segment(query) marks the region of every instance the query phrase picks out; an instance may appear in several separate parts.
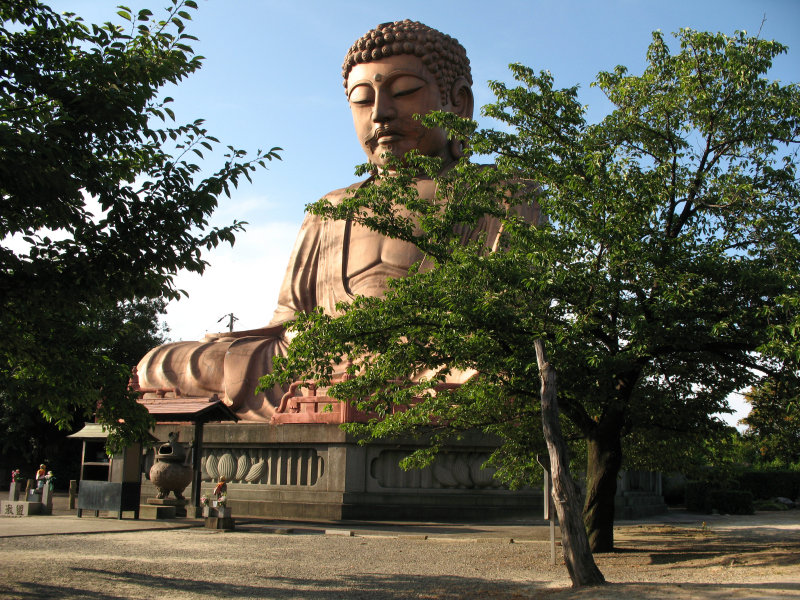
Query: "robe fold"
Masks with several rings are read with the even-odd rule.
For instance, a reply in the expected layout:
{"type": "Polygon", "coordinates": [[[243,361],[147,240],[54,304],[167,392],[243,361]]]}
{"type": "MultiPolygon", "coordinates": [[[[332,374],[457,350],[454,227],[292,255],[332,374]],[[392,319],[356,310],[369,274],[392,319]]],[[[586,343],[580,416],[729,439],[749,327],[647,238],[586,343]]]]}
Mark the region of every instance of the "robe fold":
{"type": "MultiPolygon", "coordinates": [[[[243,420],[269,421],[284,392],[277,386],[267,392],[255,393],[260,377],[272,371],[272,361],[274,356],[285,356],[289,343],[285,335],[266,337],[256,335],[239,337],[234,335],[209,341],[168,343],[149,351],[138,365],[139,386],[146,389],[179,389],[183,396],[210,396],[216,393],[243,420]]],[[[294,319],[297,311],[307,312],[320,305],[327,313],[333,313],[337,302],[350,302],[353,297],[347,289],[344,270],[348,222],[325,220],[307,213],[297,236],[279,293],[278,305],[268,327],[280,325],[294,319]]],[[[337,204],[348,190],[361,184],[334,191],[325,197],[337,204]]]]}
{"type": "MultiPolygon", "coordinates": [[[[169,343],[151,350],[137,365],[140,388],[169,389],[178,388],[183,396],[209,396],[216,394],[243,420],[270,421],[284,392],[277,386],[266,392],[255,393],[260,377],[273,371],[273,357],[285,356],[290,341],[279,326],[294,319],[297,311],[307,312],[320,306],[328,314],[335,314],[336,303],[352,301],[354,296],[348,287],[347,270],[351,225],[349,221],[325,220],[307,213],[295,242],[279,293],[278,305],[268,327],[275,327],[281,333],[271,336],[239,334],[223,335],[211,341],[169,343]]],[[[461,235],[464,243],[484,236],[490,246],[499,232],[499,223],[496,219],[483,217],[474,228],[463,228],[461,235]]],[[[517,207],[517,213],[534,224],[538,221],[538,207],[534,204],[517,207]]],[[[335,205],[352,189],[361,186],[362,182],[330,193],[326,197],[335,205]]],[[[385,290],[386,273],[377,266],[371,276],[383,278],[374,289],[385,290]]],[[[420,193],[427,195],[435,192],[431,182],[420,182],[420,193]]]]}

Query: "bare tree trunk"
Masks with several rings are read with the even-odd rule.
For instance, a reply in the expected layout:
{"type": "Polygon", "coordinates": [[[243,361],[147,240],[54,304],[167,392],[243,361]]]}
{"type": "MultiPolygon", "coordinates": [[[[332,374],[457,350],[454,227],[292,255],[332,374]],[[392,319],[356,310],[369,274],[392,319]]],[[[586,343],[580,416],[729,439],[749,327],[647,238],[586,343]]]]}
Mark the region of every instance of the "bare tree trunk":
{"type": "Polygon", "coordinates": [[[590,547],[593,552],[611,552],[614,548],[613,530],[617,479],[621,467],[622,455],[620,436],[616,431],[599,431],[597,435],[590,437],[587,441],[587,459],[586,498],[583,510],[583,518],[589,538],[590,547]]]}
{"type": "Polygon", "coordinates": [[[605,583],[605,579],[593,560],[583,522],[579,494],[569,472],[566,444],[563,439],[559,419],[559,411],[556,393],[557,389],[555,368],[547,361],[543,341],[539,339],[534,341],[541,381],[541,405],[543,430],[550,458],[553,489],[552,494],[560,526],[565,563],[574,587],[597,585],[605,583]]]}

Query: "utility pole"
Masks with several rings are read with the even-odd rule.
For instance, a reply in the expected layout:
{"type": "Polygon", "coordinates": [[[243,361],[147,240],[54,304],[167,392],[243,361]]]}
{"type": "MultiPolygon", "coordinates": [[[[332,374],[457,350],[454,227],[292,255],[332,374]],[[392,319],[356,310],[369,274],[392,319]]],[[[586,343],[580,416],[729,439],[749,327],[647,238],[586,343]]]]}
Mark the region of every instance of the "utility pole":
{"type": "Polygon", "coordinates": [[[228,326],[230,332],[233,332],[233,328],[234,322],[239,320],[237,317],[236,318],[232,312],[228,314],[227,314],[222,317],[217,321],[218,323],[222,321],[227,318],[229,319],[228,326]]]}

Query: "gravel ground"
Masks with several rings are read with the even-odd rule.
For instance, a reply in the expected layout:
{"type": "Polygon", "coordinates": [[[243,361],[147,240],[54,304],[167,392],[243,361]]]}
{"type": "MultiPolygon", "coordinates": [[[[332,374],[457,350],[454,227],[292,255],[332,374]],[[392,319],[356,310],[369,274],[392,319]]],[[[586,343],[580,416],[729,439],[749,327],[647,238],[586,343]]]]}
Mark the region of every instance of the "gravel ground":
{"type": "Polygon", "coordinates": [[[0,538],[0,596],[4,598],[86,598],[90,599],[147,598],[193,599],[197,598],[430,599],[480,598],[484,599],[561,598],[625,599],[754,598],[800,598],[800,510],[713,522],[710,529],[679,524],[624,526],[616,528],[618,552],[595,556],[610,585],[576,591],[571,590],[563,562],[550,567],[549,543],[531,539],[511,543],[508,538],[435,537],[362,534],[352,537],[303,532],[281,535],[252,523],[227,533],[203,528],[94,534],[16,537],[0,538]]]}

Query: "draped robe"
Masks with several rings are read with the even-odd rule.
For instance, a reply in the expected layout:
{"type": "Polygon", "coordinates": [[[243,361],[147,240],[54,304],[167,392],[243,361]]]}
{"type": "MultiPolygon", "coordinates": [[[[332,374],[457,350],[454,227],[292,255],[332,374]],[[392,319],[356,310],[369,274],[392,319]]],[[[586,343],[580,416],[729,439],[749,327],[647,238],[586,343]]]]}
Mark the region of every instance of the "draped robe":
{"type": "MultiPolygon", "coordinates": [[[[243,333],[219,336],[209,341],[171,343],[160,346],[148,352],[138,365],[139,386],[146,389],[179,389],[182,396],[210,396],[216,393],[242,420],[269,421],[274,413],[284,391],[277,386],[265,392],[254,393],[260,377],[272,371],[273,356],[285,356],[289,343],[285,333],[272,336],[243,333]]],[[[277,308],[267,327],[278,326],[294,319],[296,311],[307,312],[319,306],[328,314],[334,314],[337,302],[351,302],[356,293],[351,288],[347,273],[347,261],[351,251],[350,240],[353,224],[348,221],[325,220],[307,213],[297,237],[280,289],[277,308]]],[[[499,224],[496,219],[482,218],[475,228],[464,229],[461,236],[464,242],[477,239],[484,233],[490,242],[498,234],[499,224]]],[[[379,264],[369,270],[368,276],[372,279],[372,289],[385,290],[388,276],[397,269],[385,269],[379,264]],[[380,280],[375,287],[375,278],[380,280]]],[[[529,221],[536,222],[539,208],[534,205],[517,207],[518,212],[529,221]]],[[[364,182],[329,193],[326,197],[334,204],[340,202],[343,196],[364,182]]],[[[434,190],[421,185],[420,195],[432,194],[434,190]]],[[[423,255],[418,254],[418,258],[406,266],[406,270],[423,255]]],[[[376,241],[380,234],[374,233],[376,241]]]]}

